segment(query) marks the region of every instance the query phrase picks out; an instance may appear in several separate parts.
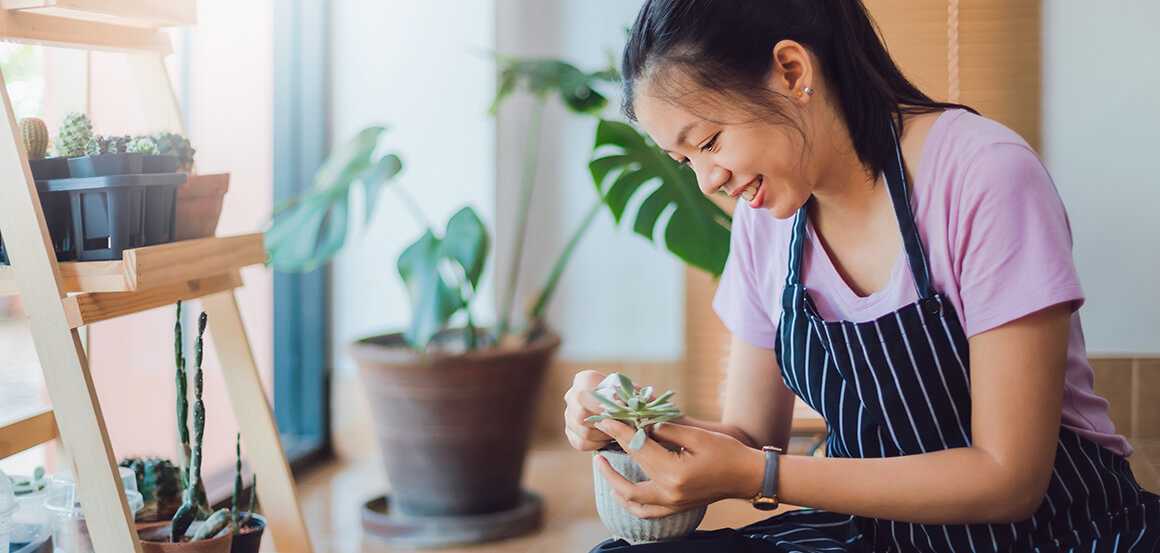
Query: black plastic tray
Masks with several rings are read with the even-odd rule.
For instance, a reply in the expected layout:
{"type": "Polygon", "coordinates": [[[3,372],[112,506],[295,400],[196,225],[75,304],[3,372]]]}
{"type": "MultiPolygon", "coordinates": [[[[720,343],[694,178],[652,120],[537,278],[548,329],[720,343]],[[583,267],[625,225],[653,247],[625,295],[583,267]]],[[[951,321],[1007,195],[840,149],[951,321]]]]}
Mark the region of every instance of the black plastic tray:
{"type": "MultiPolygon", "coordinates": [[[[177,188],[187,180],[185,173],[161,173],[157,174],[133,174],[37,181],[38,191],[58,260],[75,260],[84,261],[120,259],[125,249],[172,242],[175,235],[175,216],[177,188]]],[[[0,241],[0,263],[7,263],[7,256],[0,241]]]]}

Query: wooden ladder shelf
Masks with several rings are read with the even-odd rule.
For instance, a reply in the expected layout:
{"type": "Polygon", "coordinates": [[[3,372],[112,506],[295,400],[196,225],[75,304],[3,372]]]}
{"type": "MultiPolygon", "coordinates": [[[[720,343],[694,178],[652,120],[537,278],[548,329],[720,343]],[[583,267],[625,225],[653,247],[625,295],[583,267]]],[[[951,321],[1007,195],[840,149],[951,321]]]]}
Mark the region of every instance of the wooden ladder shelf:
{"type": "MultiPolygon", "coordinates": [[[[3,99],[0,136],[0,227],[11,266],[0,266],[0,294],[21,294],[53,408],[15,421],[0,421],[0,459],[60,437],[77,479],[79,496],[96,553],[142,553],[131,514],[123,493],[115,459],[78,330],[90,323],[128,315],[198,297],[211,322],[209,328],[222,367],[229,398],[239,423],[251,465],[258,474],[258,493],[277,552],[313,552],[295,493],[295,486],[247,336],[233,289],[242,286],[239,269],[266,261],[261,233],[183,241],[125,251],[121,261],[57,262],[2,75],[0,93],[3,99]]],[[[0,0],[0,39],[79,48],[128,52],[139,86],[148,90],[154,103],[141,106],[149,118],[180,132],[180,115],[163,59],[172,49],[162,25],[192,25],[197,0],[0,0]]]]}

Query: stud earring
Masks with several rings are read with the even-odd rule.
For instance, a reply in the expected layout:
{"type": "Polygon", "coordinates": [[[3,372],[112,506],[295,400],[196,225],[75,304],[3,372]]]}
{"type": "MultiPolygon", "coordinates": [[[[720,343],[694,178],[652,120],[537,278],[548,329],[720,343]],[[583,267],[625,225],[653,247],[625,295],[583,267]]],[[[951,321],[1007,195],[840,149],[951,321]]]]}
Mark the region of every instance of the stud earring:
{"type": "Polygon", "coordinates": [[[801,90],[797,91],[796,96],[802,98],[803,94],[807,96],[812,96],[815,90],[808,86],[806,86],[801,90]]]}

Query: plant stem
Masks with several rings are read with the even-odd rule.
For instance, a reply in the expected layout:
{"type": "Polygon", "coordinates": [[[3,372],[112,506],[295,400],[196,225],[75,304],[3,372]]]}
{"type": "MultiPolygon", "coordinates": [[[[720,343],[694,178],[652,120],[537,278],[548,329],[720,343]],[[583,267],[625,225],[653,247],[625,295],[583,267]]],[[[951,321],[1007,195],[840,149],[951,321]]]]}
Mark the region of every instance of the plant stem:
{"type": "Polygon", "coordinates": [[[604,204],[602,200],[598,200],[589,210],[556,261],[546,283],[528,314],[529,319],[533,321],[541,320],[558,284],[559,280],[572,256],[578,243],[590,227],[595,218],[600,212],[604,204]]]}
{"type": "Polygon", "coordinates": [[[512,311],[526,237],[526,230],[532,193],[534,188],[540,141],[540,129],[547,100],[545,95],[538,95],[532,110],[524,157],[519,202],[516,214],[517,218],[514,251],[508,274],[507,284],[496,335],[497,340],[501,340],[507,334],[510,327],[512,311]]]}
{"type": "Polygon", "coordinates": [[[433,228],[431,224],[413,197],[404,189],[400,186],[397,185],[389,187],[401,198],[416,221],[422,228],[427,229],[433,228]]]}

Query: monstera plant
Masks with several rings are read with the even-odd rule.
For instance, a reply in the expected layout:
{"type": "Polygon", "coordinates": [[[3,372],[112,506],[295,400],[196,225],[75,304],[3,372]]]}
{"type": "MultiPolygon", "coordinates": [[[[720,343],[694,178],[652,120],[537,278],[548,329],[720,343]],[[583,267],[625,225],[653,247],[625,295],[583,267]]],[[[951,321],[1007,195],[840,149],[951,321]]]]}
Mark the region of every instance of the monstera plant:
{"type": "MultiPolygon", "coordinates": [[[[265,238],[270,266],[281,271],[309,271],[323,266],[341,250],[358,215],[350,212],[361,196],[367,222],[388,187],[411,212],[422,231],[397,257],[396,268],[408,291],[411,321],[403,332],[365,338],[351,345],[378,428],[379,440],[392,489],[390,498],[374,498],[364,509],[389,504],[392,511],[408,515],[408,519],[506,512],[502,518],[522,529],[532,528],[541,510],[533,494],[521,493],[520,480],[535,414],[534,409],[495,409],[496,405],[521,405],[538,396],[545,370],[562,341],[544,321],[546,309],[577,246],[605,205],[618,223],[629,222],[636,232],[650,239],[663,235],[666,248],[688,262],[718,275],[727,256],[729,216],[699,194],[692,172],[677,165],[643,135],[624,123],[600,119],[609,105],[601,87],[616,85],[620,78],[613,69],[586,72],[559,60],[499,58],[498,89],[491,110],[495,113],[513,93],[524,92],[533,97],[517,200],[514,253],[504,275],[507,285],[494,328],[478,328],[471,309],[492,246],[486,227],[471,207],[460,208],[439,230],[430,223],[405,189],[394,182],[404,167],[399,157],[388,149],[386,127],[369,127],[332,153],[316,175],[311,191],[276,210],[265,238]],[[564,246],[525,315],[525,324],[516,327],[512,317],[538,160],[542,117],[549,102],[557,100],[570,112],[593,121],[597,130],[590,171],[595,183],[592,203],[564,246]],[[641,208],[630,214],[627,205],[639,195],[641,208]],[[480,452],[486,452],[487,467],[480,467],[480,452]],[[452,329],[452,320],[467,321],[452,329]]],[[[490,537],[442,533],[434,546],[490,537]]],[[[490,530],[509,536],[519,531],[497,527],[490,530]]]]}
{"type": "MultiPolygon", "coordinates": [[[[482,333],[475,325],[469,308],[491,246],[485,228],[475,211],[466,206],[452,217],[443,236],[437,235],[404,188],[390,187],[427,230],[400,255],[397,268],[410,296],[413,317],[406,336],[410,345],[420,350],[460,312],[467,312],[464,336],[468,350],[501,342],[511,333],[535,334],[543,329],[545,312],[576,247],[605,205],[618,224],[628,224],[640,236],[659,242],[684,261],[717,276],[722,271],[728,252],[730,216],[699,192],[692,171],[677,164],[645,135],[624,122],[601,118],[609,104],[601,89],[619,82],[619,75],[613,68],[587,72],[560,60],[499,57],[498,91],[490,109],[494,115],[511,95],[522,90],[533,98],[521,173],[513,254],[506,272],[506,286],[494,331],[482,333]],[[546,105],[555,97],[572,113],[596,120],[596,134],[590,170],[595,186],[594,200],[564,246],[527,311],[525,328],[513,330],[512,319],[538,160],[542,118],[546,105]],[[639,196],[639,208],[630,213],[627,207],[639,196]]],[[[348,237],[351,222],[350,205],[356,192],[363,196],[364,220],[369,222],[381,193],[404,168],[399,156],[385,150],[386,127],[368,127],[332,154],[316,175],[314,189],[276,212],[265,238],[272,268],[285,271],[311,271],[323,265],[341,250],[348,237]]]]}

